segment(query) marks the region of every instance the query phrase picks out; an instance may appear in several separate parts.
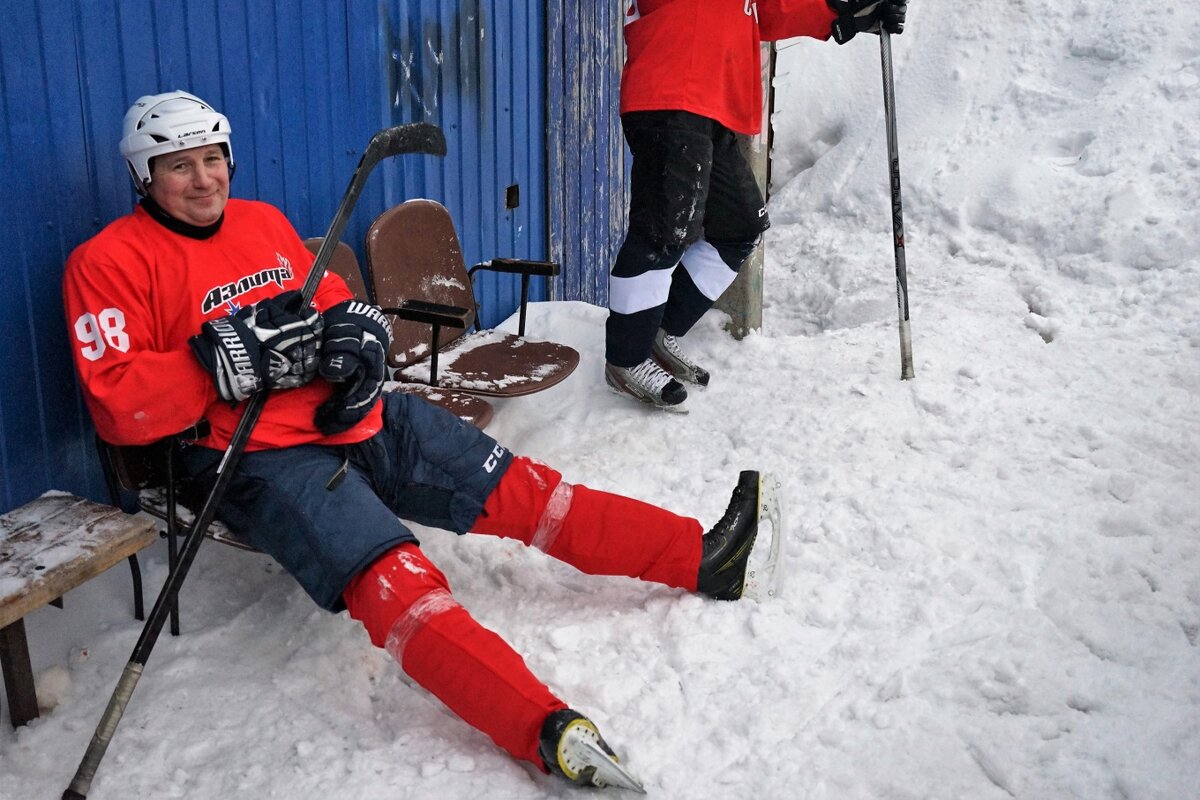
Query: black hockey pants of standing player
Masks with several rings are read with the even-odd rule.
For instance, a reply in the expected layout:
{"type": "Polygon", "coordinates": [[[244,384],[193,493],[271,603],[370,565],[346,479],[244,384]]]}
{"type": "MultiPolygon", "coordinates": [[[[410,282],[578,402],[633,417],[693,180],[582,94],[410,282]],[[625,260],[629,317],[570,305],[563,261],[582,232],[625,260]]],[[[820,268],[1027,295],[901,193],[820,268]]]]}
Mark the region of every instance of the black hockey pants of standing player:
{"type": "Polygon", "coordinates": [[[625,113],[621,121],[633,158],[629,231],[610,273],[610,313],[606,327],[606,360],[617,367],[634,367],[648,357],[658,328],[673,336],[685,335],[727,288],[769,224],[761,190],[739,147],[740,136],[712,119],[681,111],[649,111],[625,113]]]}

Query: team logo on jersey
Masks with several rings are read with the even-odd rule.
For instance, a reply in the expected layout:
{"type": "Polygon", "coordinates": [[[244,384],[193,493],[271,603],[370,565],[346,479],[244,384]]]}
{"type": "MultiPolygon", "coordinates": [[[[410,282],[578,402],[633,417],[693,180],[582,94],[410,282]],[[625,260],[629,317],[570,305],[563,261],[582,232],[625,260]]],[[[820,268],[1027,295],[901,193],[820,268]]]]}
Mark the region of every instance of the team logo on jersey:
{"type": "Polygon", "coordinates": [[[274,283],[283,291],[286,282],[293,279],[294,273],[290,261],[276,251],[277,266],[263,269],[241,278],[237,281],[214,287],[206,295],[202,304],[202,314],[206,316],[222,305],[227,305],[227,311],[232,314],[240,308],[240,304],[236,302],[237,298],[254,289],[274,283]]]}
{"type": "Polygon", "coordinates": [[[624,17],[624,24],[627,25],[641,18],[641,16],[637,0],[627,0],[626,5],[626,9],[624,17]]]}

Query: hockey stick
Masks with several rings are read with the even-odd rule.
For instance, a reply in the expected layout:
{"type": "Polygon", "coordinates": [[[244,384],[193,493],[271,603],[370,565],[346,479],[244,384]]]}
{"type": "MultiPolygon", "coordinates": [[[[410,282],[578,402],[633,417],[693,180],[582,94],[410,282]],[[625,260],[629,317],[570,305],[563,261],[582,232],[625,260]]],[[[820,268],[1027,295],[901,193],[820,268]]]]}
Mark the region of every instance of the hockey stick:
{"type": "Polygon", "coordinates": [[[879,33],[880,38],[884,92],[885,119],[886,123],[892,210],[897,298],[898,306],[901,364],[901,380],[914,378],[910,324],[903,219],[895,113],[894,84],[890,34],[882,29],[879,33]]]}
{"type": "MultiPolygon", "coordinates": [[[[263,390],[250,398],[217,469],[215,481],[202,507],[188,531],[177,563],[168,576],[73,779],[61,800],[84,800],[97,770],[139,679],[203,539],[203,532],[214,519],[216,510],[265,405],[269,393],[263,390]]],[[[382,130],[373,136],[363,153],[310,269],[302,289],[303,305],[309,304],[343,233],[368,176],[374,166],[387,157],[411,153],[446,155],[446,145],[443,133],[436,125],[417,123],[382,130]]]]}

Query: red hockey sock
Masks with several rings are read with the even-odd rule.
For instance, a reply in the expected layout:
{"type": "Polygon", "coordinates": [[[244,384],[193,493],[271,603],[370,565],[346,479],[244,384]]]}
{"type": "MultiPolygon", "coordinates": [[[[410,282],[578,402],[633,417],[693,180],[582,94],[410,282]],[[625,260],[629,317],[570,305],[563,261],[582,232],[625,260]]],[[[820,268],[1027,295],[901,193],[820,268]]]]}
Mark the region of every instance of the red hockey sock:
{"type": "Polygon", "coordinates": [[[521,657],[496,634],[480,625],[451,595],[445,577],[414,543],[393,548],[352,580],[343,595],[351,617],[362,622],[375,645],[386,648],[408,675],[471,725],[487,734],[497,745],[515,757],[545,768],[537,752],[541,726],[550,712],[567,706],[532,674],[521,657]]]}
{"type": "Polygon", "coordinates": [[[563,482],[561,474],[547,466],[527,458],[517,456],[489,498],[472,531],[520,540],[588,574],[629,576],[695,591],[702,550],[702,528],[698,520],[680,516],[644,502],[563,482]]]}

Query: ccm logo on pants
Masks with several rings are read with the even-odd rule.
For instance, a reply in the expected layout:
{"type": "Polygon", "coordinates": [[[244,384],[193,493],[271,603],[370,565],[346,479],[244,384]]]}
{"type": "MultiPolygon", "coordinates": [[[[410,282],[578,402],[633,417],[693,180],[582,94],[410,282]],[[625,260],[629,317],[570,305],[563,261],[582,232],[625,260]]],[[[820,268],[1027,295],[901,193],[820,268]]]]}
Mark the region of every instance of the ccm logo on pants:
{"type": "Polygon", "coordinates": [[[488,474],[492,473],[499,464],[501,459],[505,453],[505,448],[497,444],[484,462],[483,467],[488,474]]]}

